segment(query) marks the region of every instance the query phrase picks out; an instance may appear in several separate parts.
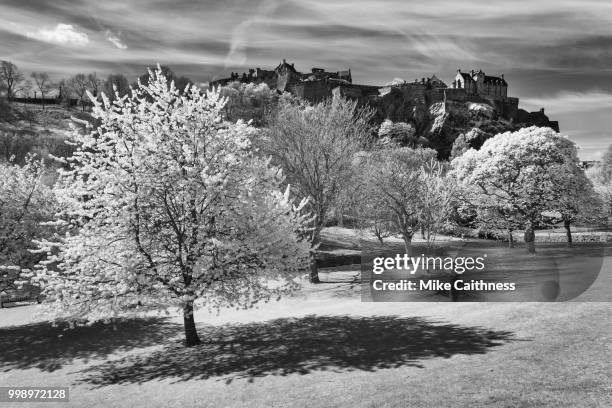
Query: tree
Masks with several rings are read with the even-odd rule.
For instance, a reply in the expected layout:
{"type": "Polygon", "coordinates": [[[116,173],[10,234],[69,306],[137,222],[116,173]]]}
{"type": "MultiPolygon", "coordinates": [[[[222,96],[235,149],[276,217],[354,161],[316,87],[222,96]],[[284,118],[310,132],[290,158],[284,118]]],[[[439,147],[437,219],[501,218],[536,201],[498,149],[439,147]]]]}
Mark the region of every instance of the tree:
{"type": "Polygon", "coordinates": [[[295,274],[308,264],[309,244],[301,238],[306,217],[289,199],[289,193],[278,190],[283,181],[281,171],[253,154],[249,140],[254,129],[242,122],[230,123],[222,121],[220,114],[225,102],[216,92],[201,93],[194,85],[183,94],[168,83],[159,67],[151,76],[149,85],[137,88],[130,96],[110,102],[104,95],[102,103],[93,99],[93,115],[99,120],[100,126],[90,133],[75,133],[73,137],[79,148],[70,161],[72,169],[61,174],[55,191],[62,205],[61,220],[70,227],[69,233],[59,240],[39,242],[40,250],[46,252],[56,249],[57,253],[41,263],[34,279],[42,283],[52,311],[63,318],[95,320],[162,307],[178,306],[183,310],[186,346],[199,343],[193,315],[195,305],[250,307],[253,303],[286,293],[296,287],[295,274]]]}
{"type": "Polygon", "coordinates": [[[602,157],[601,164],[601,171],[602,181],[605,183],[612,183],[612,144],[608,146],[606,151],[602,157]]]}
{"type": "Polygon", "coordinates": [[[87,80],[88,90],[92,93],[94,97],[98,98],[100,95],[102,84],[101,80],[98,78],[96,73],[95,72],[87,75],[87,80]]]}
{"type": "Polygon", "coordinates": [[[449,159],[451,162],[455,158],[460,156],[464,153],[470,149],[470,147],[465,134],[461,132],[457,137],[453,143],[449,159]]]}
{"type": "Polygon", "coordinates": [[[401,146],[405,146],[415,148],[420,145],[427,144],[427,139],[423,137],[418,138],[415,136],[416,130],[411,124],[403,122],[397,122],[395,123],[388,119],[387,119],[381,123],[378,133],[379,137],[384,141],[389,140],[387,141],[393,142],[401,146]]]}
{"type": "Polygon", "coordinates": [[[6,89],[7,95],[7,99],[10,101],[13,97],[15,93],[15,89],[19,83],[24,79],[23,75],[16,65],[8,61],[0,61],[0,83],[6,89]]]}
{"type": "Polygon", "coordinates": [[[28,98],[30,95],[34,87],[31,81],[32,80],[25,80],[20,83],[15,89],[15,94],[19,93],[23,98],[28,98]]]}
{"type": "Polygon", "coordinates": [[[591,181],[602,205],[602,209],[603,215],[608,217],[612,216],[612,177],[604,171],[604,167],[601,162],[600,164],[592,167],[587,170],[586,173],[587,178],[591,181]]]}
{"type": "Polygon", "coordinates": [[[278,94],[269,88],[267,84],[263,83],[258,84],[252,83],[244,83],[235,81],[219,88],[219,91],[223,97],[227,97],[228,101],[225,107],[225,114],[228,119],[233,121],[238,119],[249,120],[253,120],[255,125],[265,125],[278,104],[278,94]]]}
{"type": "MultiPolygon", "coordinates": [[[[190,79],[184,76],[178,76],[174,73],[170,67],[162,65],[161,69],[168,83],[168,85],[172,82],[174,82],[176,88],[181,94],[188,86],[190,87],[193,83],[190,79]]],[[[134,88],[139,81],[142,85],[147,85],[150,77],[149,77],[148,72],[140,76],[136,84],[134,84],[134,88]]]]}
{"type": "Polygon", "coordinates": [[[480,219],[496,226],[504,225],[511,235],[513,228],[525,227],[525,240],[528,252],[535,254],[534,229],[542,223],[542,213],[557,208],[562,197],[568,197],[567,184],[559,184],[559,176],[577,164],[575,145],[568,139],[558,134],[550,128],[539,128],[534,126],[516,131],[499,134],[485,142],[479,150],[471,149],[452,161],[453,173],[467,194],[463,198],[476,209],[480,219]]]}
{"type": "Polygon", "coordinates": [[[83,111],[85,110],[85,106],[87,101],[87,93],[90,89],[90,82],[88,78],[85,74],[80,73],[70,78],[69,82],[69,86],[72,91],[77,97],[81,105],[83,111]]]}
{"type": "Polygon", "coordinates": [[[458,191],[455,180],[448,175],[447,168],[449,167],[432,158],[428,162],[423,165],[420,174],[420,185],[418,206],[419,212],[418,216],[424,237],[423,238],[430,244],[434,241],[437,235],[444,227],[449,225],[456,203],[458,191]]]}
{"type": "Polygon", "coordinates": [[[70,101],[71,91],[69,81],[65,79],[61,79],[57,84],[58,92],[58,97],[59,101],[63,104],[70,105],[70,101]]]}
{"type": "Polygon", "coordinates": [[[570,154],[563,169],[554,175],[557,196],[553,205],[553,211],[559,214],[560,218],[563,222],[566,233],[567,241],[567,246],[571,247],[573,241],[571,231],[571,224],[578,222],[582,222],[591,224],[599,221],[603,218],[604,210],[603,201],[596,191],[592,183],[586,175],[584,170],[579,164],[578,158],[576,153],[570,154]]]}
{"type": "Polygon", "coordinates": [[[44,72],[36,73],[38,72],[33,72],[31,75],[35,82],[36,87],[41,95],[42,103],[42,107],[44,110],[45,104],[44,105],[45,97],[52,88],[52,84],[48,74],[44,72]]]}
{"type": "Polygon", "coordinates": [[[432,162],[435,158],[436,152],[431,149],[392,148],[374,151],[366,155],[359,165],[361,169],[363,206],[361,210],[361,217],[371,222],[377,235],[386,228],[392,233],[400,234],[404,242],[406,254],[412,255],[412,240],[414,235],[423,226],[427,226],[430,232],[429,237],[436,232],[440,224],[439,214],[447,213],[449,202],[436,202],[435,197],[443,191],[437,191],[439,184],[437,180],[433,184],[434,178],[442,175],[440,167],[432,162]],[[438,205],[440,210],[434,209],[438,205]]]}
{"type": "Polygon", "coordinates": [[[358,107],[356,102],[340,98],[334,98],[312,106],[306,106],[285,101],[281,102],[277,113],[270,120],[269,130],[265,133],[264,149],[283,170],[298,196],[308,198],[307,208],[313,215],[311,239],[313,247],[313,256],[311,260],[311,282],[315,283],[319,282],[314,252],[320,241],[320,234],[330,215],[330,211],[336,202],[342,189],[351,187],[346,184],[351,172],[354,155],[370,142],[371,132],[369,122],[373,112],[358,107]]]}
{"type": "Polygon", "coordinates": [[[108,99],[112,101],[116,99],[120,98],[129,94],[130,90],[130,86],[129,82],[125,76],[121,74],[112,74],[107,77],[103,84],[103,91],[108,99]]]}
{"type": "Polygon", "coordinates": [[[44,175],[44,164],[32,155],[27,155],[23,166],[11,162],[5,163],[0,163],[0,292],[17,289],[20,283],[20,274],[30,272],[31,268],[41,259],[40,255],[31,253],[29,250],[34,248],[33,240],[51,237],[52,229],[42,224],[46,221],[51,221],[57,208],[55,199],[50,188],[43,184],[42,179],[44,175]]]}

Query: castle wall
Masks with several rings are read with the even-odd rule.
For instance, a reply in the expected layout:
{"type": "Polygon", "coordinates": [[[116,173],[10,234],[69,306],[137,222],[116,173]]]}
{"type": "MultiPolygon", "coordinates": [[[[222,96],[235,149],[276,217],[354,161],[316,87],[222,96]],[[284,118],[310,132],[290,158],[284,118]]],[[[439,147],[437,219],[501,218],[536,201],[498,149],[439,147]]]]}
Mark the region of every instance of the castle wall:
{"type": "Polygon", "coordinates": [[[297,96],[301,98],[310,102],[319,102],[331,96],[332,94],[332,90],[329,82],[324,80],[318,81],[300,82],[292,86],[292,93],[297,96]]]}
{"type": "Polygon", "coordinates": [[[453,101],[464,102],[468,96],[466,89],[462,88],[448,88],[443,90],[444,101],[449,100],[453,101]]]}

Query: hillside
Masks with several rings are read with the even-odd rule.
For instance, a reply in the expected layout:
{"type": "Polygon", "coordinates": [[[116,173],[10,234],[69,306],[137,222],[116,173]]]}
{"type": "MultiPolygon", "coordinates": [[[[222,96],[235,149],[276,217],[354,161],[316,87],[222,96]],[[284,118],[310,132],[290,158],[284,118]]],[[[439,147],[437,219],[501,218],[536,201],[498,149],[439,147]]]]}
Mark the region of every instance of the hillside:
{"type": "Polygon", "coordinates": [[[91,116],[86,113],[56,105],[46,106],[44,110],[38,105],[14,103],[10,104],[3,103],[0,107],[0,159],[7,161],[11,159],[18,163],[22,163],[28,153],[33,153],[46,161],[48,166],[55,166],[60,165],[51,160],[48,156],[66,157],[72,155],[73,147],[65,143],[71,130],[70,125],[72,116],[86,120],[91,120],[91,116]]]}
{"type": "Polygon", "coordinates": [[[449,158],[455,140],[461,135],[469,147],[479,148],[485,140],[499,133],[518,130],[523,127],[533,126],[550,127],[558,131],[558,122],[550,121],[543,111],[529,112],[518,108],[518,98],[515,106],[504,105],[488,99],[471,98],[463,100],[459,99],[442,98],[437,90],[422,91],[409,86],[403,87],[389,87],[378,95],[368,97],[367,104],[376,110],[376,120],[380,122],[386,118],[396,122],[404,122],[412,124],[415,128],[417,137],[426,137],[431,147],[437,150],[441,159],[449,158]]]}

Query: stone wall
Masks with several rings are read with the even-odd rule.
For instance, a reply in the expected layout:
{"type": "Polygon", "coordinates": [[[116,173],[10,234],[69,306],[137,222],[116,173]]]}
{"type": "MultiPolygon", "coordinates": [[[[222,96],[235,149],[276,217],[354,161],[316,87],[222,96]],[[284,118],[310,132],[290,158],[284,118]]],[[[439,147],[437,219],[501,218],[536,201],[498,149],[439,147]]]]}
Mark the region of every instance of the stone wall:
{"type": "Polygon", "coordinates": [[[292,88],[292,93],[296,96],[310,102],[316,103],[321,101],[331,96],[332,94],[332,90],[330,85],[328,81],[324,80],[315,81],[301,82],[295,84],[292,88]]]}

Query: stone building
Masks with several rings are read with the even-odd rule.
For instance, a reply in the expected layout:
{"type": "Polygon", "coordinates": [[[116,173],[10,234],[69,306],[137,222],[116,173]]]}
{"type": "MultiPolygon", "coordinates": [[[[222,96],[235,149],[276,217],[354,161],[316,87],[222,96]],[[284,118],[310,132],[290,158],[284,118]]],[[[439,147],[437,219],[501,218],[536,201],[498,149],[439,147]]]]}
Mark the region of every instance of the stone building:
{"type": "Polygon", "coordinates": [[[467,95],[476,95],[499,98],[507,98],[507,93],[508,83],[505,81],[503,73],[500,77],[486,75],[482,70],[476,71],[472,70],[468,73],[458,69],[455,78],[452,83],[452,88],[457,89],[465,89],[467,95]]]}
{"type": "Polygon", "coordinates": [[[274,70],[250,69],[241,75],[238,73],[231,72],[230,77],[212,81],[210,87],[223,86],[234,81],[246,83],[266,83],[271,89],[275,89],[281,92],[291,92],[312,101],[319,101],[327,97],[331,96],[331,90],[341,84],[352,84],[352,78],[351,70],[327,71],[322,68],[313,67],[310,72],[304,73],[297,71],[293,63],[288,63],[284,58],[274,70]]]}

